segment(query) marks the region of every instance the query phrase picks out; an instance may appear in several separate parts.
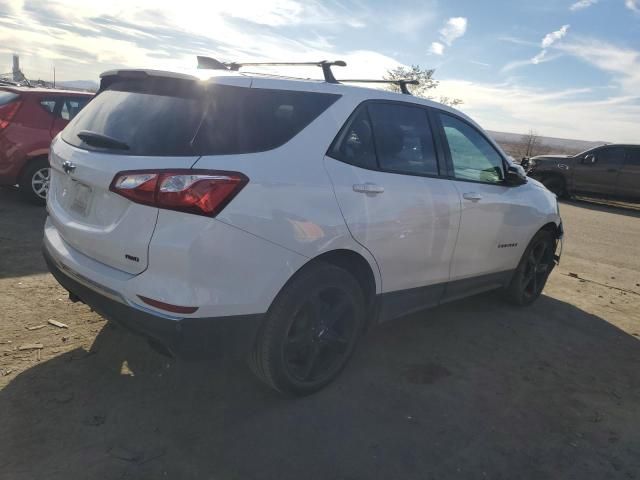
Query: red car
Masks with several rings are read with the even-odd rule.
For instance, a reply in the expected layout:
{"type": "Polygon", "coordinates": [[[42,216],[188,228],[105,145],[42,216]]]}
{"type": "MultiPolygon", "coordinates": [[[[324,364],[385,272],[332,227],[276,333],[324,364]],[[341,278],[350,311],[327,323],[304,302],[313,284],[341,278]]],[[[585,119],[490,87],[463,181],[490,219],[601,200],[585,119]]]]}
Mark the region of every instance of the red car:
{"type": "Polygon", "coordinates": [[[89,93],[50,89],[10,86],[0,86],[0,185],[18,185],[25,197],[35,203],[44,204],[49,184],[49,173],[48,154],[51,141],[82,108],[86,105],[94,95],[89,93]]]}

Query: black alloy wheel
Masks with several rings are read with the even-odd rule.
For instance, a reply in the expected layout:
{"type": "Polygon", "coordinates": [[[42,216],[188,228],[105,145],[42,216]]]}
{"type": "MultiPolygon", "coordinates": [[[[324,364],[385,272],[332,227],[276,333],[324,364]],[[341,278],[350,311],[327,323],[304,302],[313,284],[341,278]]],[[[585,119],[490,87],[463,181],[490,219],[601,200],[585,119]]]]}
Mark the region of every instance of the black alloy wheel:
{"type": "Polygon", "coordinates": [[[366,308],[362,288],[356,279],[347,271],[337,266],[319,262],[308,266],[294,276],[278,295],[267,313],[253,350],[249,357],[249,364],[256,375],[267,384],[278,391],[296,395],[307,395],[320,389],[335,379],[347,363],[363,330],[366,308]]]}

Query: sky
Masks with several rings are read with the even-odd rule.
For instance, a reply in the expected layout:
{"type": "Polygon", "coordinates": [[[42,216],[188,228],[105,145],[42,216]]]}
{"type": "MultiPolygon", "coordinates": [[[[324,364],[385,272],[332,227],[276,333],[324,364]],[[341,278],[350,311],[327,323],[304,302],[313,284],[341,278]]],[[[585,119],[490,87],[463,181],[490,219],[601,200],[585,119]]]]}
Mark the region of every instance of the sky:
{"type": "MultiPolygon", "coordinates": [[[[275,61],[345,60],[348,67],[335,69],[337,77],[381,78],[388,69],[401,65],[418,65],[436,70],[435,76],[440,82],[433,95],[461,98],[464,102],[459,108],[488,129],[520,133],[532,129],[542,135],[586,140],[640,143],[640,0],[420,0],[369,1],[359,0],[253,0],[203,1],[181,0],[0,0],[0,73],[11,71],[11,54],[19,53],[22,69],[29,78],[51,79],[55,65],[57,80],[96,80],[102,71],[119,67],[173,69],[194,68],[196,54],[209,55],[224,61],[270,60],[275,61]]],[[[303,75],[320,75],[314,70],[303,75]]]]}

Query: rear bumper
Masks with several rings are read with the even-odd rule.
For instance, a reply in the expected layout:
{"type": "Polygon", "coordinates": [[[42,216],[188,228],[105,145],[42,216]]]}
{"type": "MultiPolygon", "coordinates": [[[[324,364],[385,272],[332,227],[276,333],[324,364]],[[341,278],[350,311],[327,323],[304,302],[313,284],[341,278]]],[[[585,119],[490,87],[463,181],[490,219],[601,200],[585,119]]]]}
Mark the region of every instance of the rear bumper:
{"type": "Polygon", "coordinates": [[[73,277],[73,273],[63,269],[48,250],[45,243],[43,247],[43,255],[51,273],[64,288],[105,318],[161,346],[174,356],[189,360],[217,357],[240,356],[246,355],[252,348],[264,314],[241,315],[207,318],[185,318],[169,319],[134,307],[116,299],[117,295],[101,291],[97,284],[93,288],[73,277]]]}

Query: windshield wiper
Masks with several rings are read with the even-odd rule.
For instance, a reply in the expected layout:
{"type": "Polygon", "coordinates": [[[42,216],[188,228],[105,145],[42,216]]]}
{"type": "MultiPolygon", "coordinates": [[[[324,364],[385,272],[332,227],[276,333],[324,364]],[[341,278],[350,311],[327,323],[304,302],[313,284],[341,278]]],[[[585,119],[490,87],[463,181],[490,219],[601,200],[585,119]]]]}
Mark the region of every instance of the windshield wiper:
{"type": "Polygon", "coordinates": [[[91,131],[84,130],[77,133],[77,136],[86,143],[93,146],[101,148],[112,149],[125,150],[129,150],[130,147],[125,143],[111,137],[91,131]]]}

